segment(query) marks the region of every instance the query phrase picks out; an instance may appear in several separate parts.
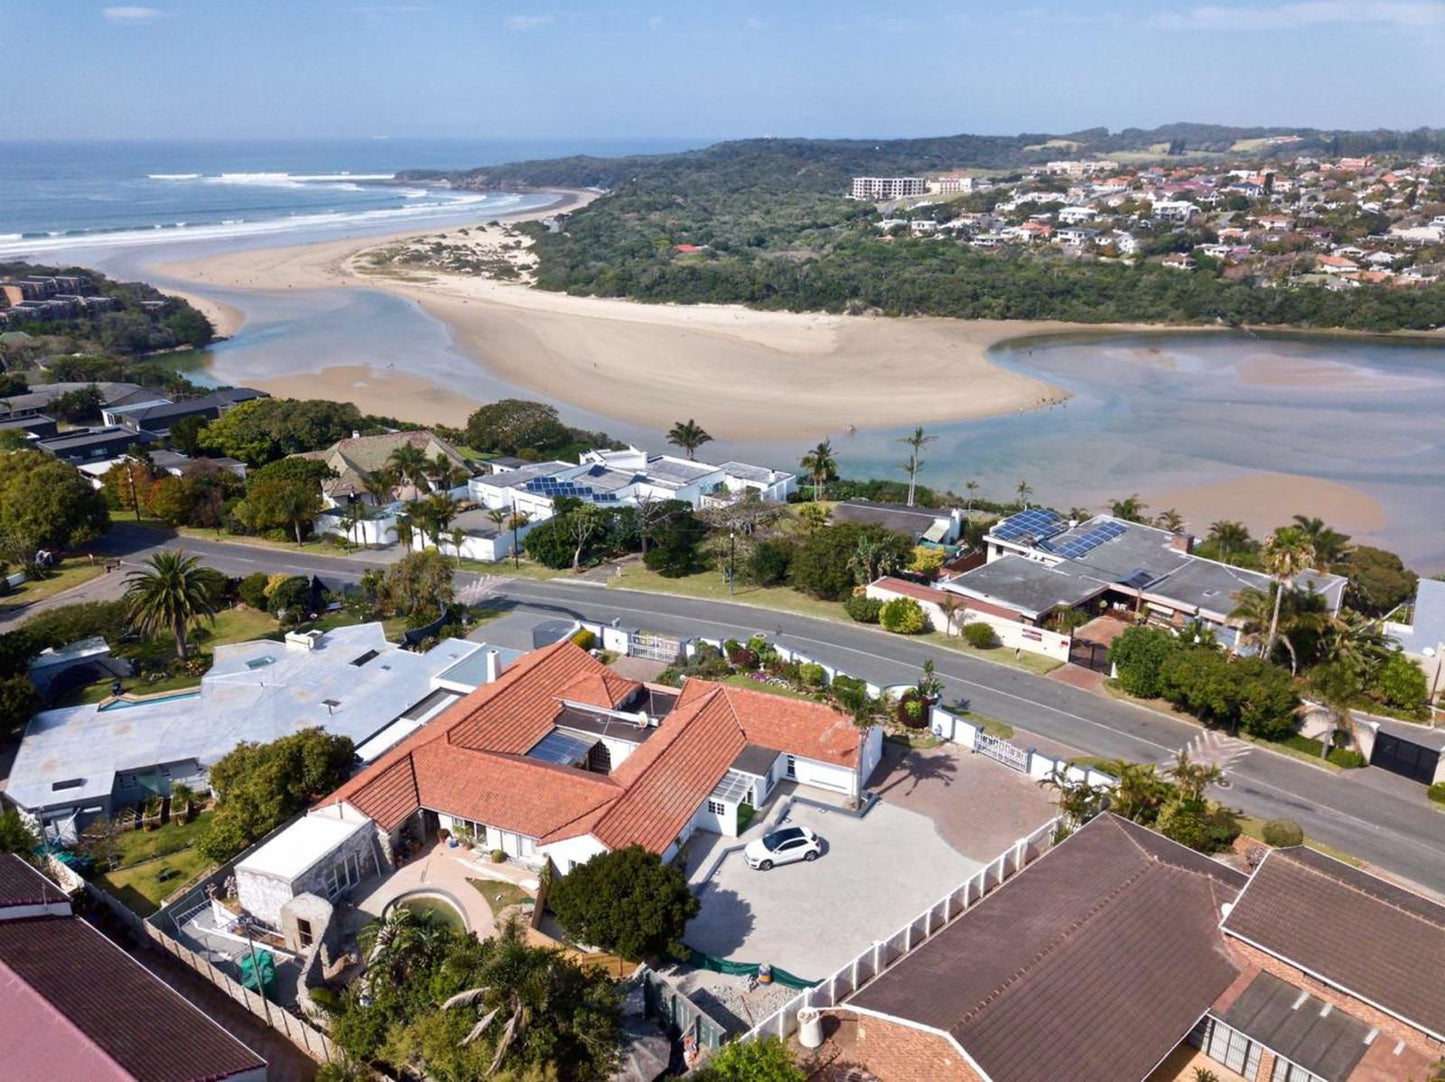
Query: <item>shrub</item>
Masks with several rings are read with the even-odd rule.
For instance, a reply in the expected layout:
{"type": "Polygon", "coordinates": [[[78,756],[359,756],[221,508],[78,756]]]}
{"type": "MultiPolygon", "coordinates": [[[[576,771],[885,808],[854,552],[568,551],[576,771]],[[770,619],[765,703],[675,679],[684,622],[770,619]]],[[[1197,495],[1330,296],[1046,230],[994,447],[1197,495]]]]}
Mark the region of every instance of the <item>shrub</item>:
{"type": "Polygon", "coordinates": [[[260,611],[267,611],[267,592],[269,581],[267,575],[261,571],[247,576],[240,580],[237,591],[242,602],[251,608],[260,611]]]}
{"type": "Polygon", "coordinates": [[[504,863],[506,859],[506,855],[504,851],[500,849],[493,849],[490,854],[490,858],[492,862],[497,864],[504,863]]]}
{"type": "Polygon", "coordinates": [[[571,636],[571,641],[581,649],[589,651],[595,647],[596,643],[596,635],[590,630],[585,628],[581,628],[571,636]]]}
{"type": "Polygon", "coordinates": [[[1348,748],[1332,748],[1326,755],[1326,760],[1337,766],[1348,769],[1361,768],[1367,765],[1365,757],[1356,750],[1348,748]]]}
{"type": "Polygon", "coordinates": [[[270,591],[267,608],[272,615],[279,615],[284,610],[293,621],[300,618],[309,600],[309,582],[304,576],[289,576],[270,591]]]}
{"type": "Polygon", "coordinates": [[[1284,847],[1297,846],[1303,843],[1304,836],[1303,831],[1299,824],[1290,819],[1272,819],[1263,824],[1261,834],[1265,843],[1273,847],[1284,847]]]}
{"type": "Polygon", "coordinates": [[[1119,683],[1127,693],[1144,698],[1157,698],[1161,694],[1160,673],[1165,661],[1179,649],[1179,643],[1171,633],[1156,628],[1132,627],[1127,629],[1115,639],[1109,650],[1109,661],[1117,667],[1119,683]]]}
{"type": "Polygon", "coordinates": [[[775,586],[784,584],[787,580],[792,559],[793,546],[791,542],[781,539],[771,539],[758,542],[746,565],[746,574],[751,581],[760,586],[775,586]]]}
{"type": "Polygon", "coordinates": [[[806,685],[810,687],[823,687],[827,681],[826,671],[821,665],[813,663],[804,663],[798,666],[798,678],[806,685]]]}
{"type": "Polygon", "coordinates": [[[858,622],[870,624],[878,623],[883,604],[881,600],[863,595],[853,595],[844,601],[844,609],[851,618],[858,622]]]}
{"type": "Polygon", "coordinates": [[[749,647],[737,646],[728,652],[728,661],[733,667],[747,671],[752,671],[758,668],[759,660],[758,654],[749,647]]]}
{"type": "Polygon", "coordinates": [[[919,634],[927,628],[927,618],[922,608],[916,600],[907,597],[893,598],[882,605],[879,616],[880,625],[886,630],[900,634],[919,634]]]}
{"type": "Polygon", "coordinates": [[[769,1036],[755,1041],[735,1041],[725,1045],[706,1062],[696,1073],[699,1082],[805,1082],[808,1076],[795,1062],[788,1046],[776,1036],[769,1036]]]}
{"type": "Polygon", "coordinates": [[[682,952],[681,941],[687,922],[698,913],[699,903],[689,889],[685,875],[674,865],[662,863],[658,856],[636,845],[595,856],[553,883],[547,899],[558,920],[576,940],[637,960],[682,952]]]}
{"type": "Polygon", "coordinates": [[[1432,801],[1445,804],[1445,782],[1437,782],[1428,787],[1427,794],[1432,801]]]}
{"type": "Polygon", "coordinates": [[[1234,812],[1210,801],[1196,803],[1175,799],[1164,805],[1160,810],[1155,828],[1174,841],[1206,854],[1218,852],[1228,848],[1241,831],[1234,812]]]}
{"type": "Polygon", "coordinates": [[[988,623],[981,621],[966,623],[962,629],[962,636],[968,644],[978,649],[991,649],[1000,646],[1000,640],[994,628],[988,623]]]}
{"type": "Polygon", "coordinates": [[[1397,709],[1423,715],[1429,692],[1427,680],[1420,666],[1400,651],[1394,651],[1379,669],[1372,682],[1374,690],[1386,704],[1397,709]]]}

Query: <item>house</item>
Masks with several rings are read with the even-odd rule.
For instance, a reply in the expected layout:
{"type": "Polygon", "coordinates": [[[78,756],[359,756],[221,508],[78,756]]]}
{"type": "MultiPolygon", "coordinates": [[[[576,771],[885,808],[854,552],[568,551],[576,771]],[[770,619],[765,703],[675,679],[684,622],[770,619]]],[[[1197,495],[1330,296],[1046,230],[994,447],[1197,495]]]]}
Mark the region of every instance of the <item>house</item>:
{"type": "Polygon", "coordinates": [[[1082,247],[1094,241],[1097,236],[1097,231],[1092,229],[1079,227],[1060,228],[1055,235],[1055,241],[1063,246],[1072,247],[1082,247]]]}
{"type": "Polygon", "coordinates": [[[1187,223],[1200,210],[1194,202],[1178,200],[1160,200],[1152,203],[1152,215],[1154,219],[1172,222],[1187,223]]]}
{"type": "Polygon", "coordinates": [[[851,198],[875,202],[895,200],[904,197],[925,195],[927,191],[927,181],[921,177],[853,177],[851,185],[851,198]]]}
{"type": "MultiPolygon", "coordinates": [[[[1075,578],[1105,584],[1106,590],[1087,599],[1099,599],[1117,610],[1145,613],[1149,619],[1180,629],[1193,620],[1215,631],[1225,646],[1238,647],[1238,621],[1231,615],[1243,590],[1269,591],[1272,580],[1265,574],[1194,556],[1191,537],[1103,514],[1083,522],[1070,521],[1050,509],[1032,508],[994,523],[984,540],[989,563],[941,584],[943,588],[968,594],[973,582],[984,583],[978,591],[982,597],[998,586],[1002,573],[988,570],[992,563],[1015,555],[1062,573],[1056,584],[1061,603],[1077,604],[1075,578]]],[[[1330,613],[1339,613],[1347,581],[1341,576],[1307,570],[1295,578],[1294,586],[1321,594],[1330,613]]],[[[1016,600],[1036,607],[1047,598],[1031,593],[1016,600]]],[[[1049,581],[1033,578],[1026,580],[1030,590],[1040,588],[1049,581]]]]}
{"type": "Polygon", "coordinates": [[[264,392],[248,388],[222,388],[205,395],[176,402],[165,400],[156,403],[107,407],[103,414],[106,423],[123,425],[137,432],[160,438],[167,436],[172,425],[189,417],[211,422],[238,404],[270,396],[264,392]]]}
{"type": "Polygon", "coordinates": [[[78,382],[59,382],[33,385],[27,391],[0,399],[0,417],[15,419],[47,413],[55,399],[65,394],[94,387],[99,394],[103,406],[118,405],[129,402],[155,402],[159,400],[155,394],[131,383],[102,381],[94,383],[78,382]]]}
{"type": "Polygon", "coordinates": [[[1445,997],[1430,976],[1445,955],[1445,907],[1304,847],[1271,850],[1249,876],[1124,819],[1105,813],[1081,828],[829,1010],[831,1035],[818,1057],[844,1061],[881,1082],[927,1077],[938,1082],[1186,1082],[1198,1071],[1251,1082],[1361,1082],[1428,1077],[1445,1046],[1445,997]]]}
{"type": "Polygon", "coordinates": [[[9,431],[18,431],[31,440],[52,437],[58,434],[58,424],[54,419],[42,413],[34,413],[22,417],[10,418],[0,413],[0,432],[9,431]]]}
{"type": "MultiPolygon", "coordinates": [[[[471,477],[473,466],[456,448],[427,429],[345,438],[325,450],[303,453],[294,457],[324,462],[337,475],[321,483],[324,513],[316,518],[316,532],[348,535],[366,544],[387,544],[396,541],[396,526],[404,502],[425,494],[430,488],[420,488],[408,480],[399,481],[380,496],[367,487],[377,473],[388,469],[393,454],[404,445],[417,449],[430,464],[443,457],[460,476],[471,477]],[[349,528],[343,520],[346,514],[355,515],[358,521],[349,528]]],[[[459,498],[468,494],[464,483],[444,486],[450,494],[459,498]]]]}
{"type": "Polygon", "coordinates": [[[1094,208],[1086,206],[1067,206],[1060,209],[1057,213],[1058,220],[1062,223],[1074,225],[1089,221],[1096,217],[1097,213],[1094,208]]]}
{"type": "Polygon", "coordinates": [[[962,511],[957,508],[929,508],[880,503],[862,499],[840,501],[834,508],[831,521],[835,523],[849,522],[881,525],[918,543],[950,545],[958,541],[962,532],[962,511]]]}
{"type": "Polygon", "coordinates": [[[1173,253],[1162,258],[1161,265],[1170,269],[1188,271],[1196,268],[1197,263],[1192,256],[1186,253],[1173,253]]]}
{"type": "Polygon", "coordinates": [[[70,431],[34,441],[36,447],[74,465],[118,458],[128,452],[144,439],[134,430],[120,426],[104,426],[70,431]]]}
{"type": "Polygon", "coordinates": [[[698,829],[735,837],[742,806],[761,810],[783,783],[817,787],[856,801],[882,754],[881,729],[859,730],[850,718],[825,705],[692,678],[679,691],[624,679],[566,638],[527,655],[371,764],[310,812],[347,821],[365,820],[388,862],[406,837],[419,839],[440,829],[469,831],[483,845],[533,867],[550,863],[563,875],[596,854],[636,844],[671,860],[698,829]]]}
{"type": "Polygon", "coordinates": [[[0,852],[0,1018],[0,1060],[5,1078],[20,1082],[67,1079],[95,1082],[266,1082],[266,1062],[71,909],[69,899],[54,883],[14,854],[0,852]]]}
{"type": "Polygon", "coordinates": [[[1315,266],[1325,274],[1339,275],[1350,274],[1359,271],[1359,265],[1347,257],[1332,255],[1320,255],[1315,257],[1315,266]]]}
{"type": "MultiPolygon", "coordinates": [[[[265,640],[216,647],[214,663],[197,688],[149,698],[124,697],[37,713],[26,726],[8,779],[7,796],[51,837],[72,838],[92,817],[107,816],[152,794],[166,795],[177,781],[204,788],[209,767],[242,741],[264,743],[312,726],[352,738],[361,761],[369,761],[429,721],[462,695],[445,684],[482,646],[451,638],[420,655],[388,642],[379,622],[317,632],[291,633],[284,642],[265,640]]],[[[478,685],[491,675],[474,662],[465,675],[478,685]]]]}

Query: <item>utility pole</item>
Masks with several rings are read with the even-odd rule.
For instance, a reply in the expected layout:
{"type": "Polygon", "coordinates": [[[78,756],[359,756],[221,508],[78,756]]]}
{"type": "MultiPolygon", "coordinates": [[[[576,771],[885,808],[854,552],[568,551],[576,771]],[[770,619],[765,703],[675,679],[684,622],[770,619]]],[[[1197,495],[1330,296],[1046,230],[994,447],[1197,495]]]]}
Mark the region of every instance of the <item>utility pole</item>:
{"type": "Polygon", "coordinates": [[[734,597],[735,570],[735,528],[730,527],[729,536],[728,584],[730,597],[734,597]]]}
{"type": "Polygon", "coordinates": [[[245,931],[252,967],[252,972],[257,984],[257,991],[261,997],[268,1027],[272,1025],[269,1009],[269,1001],[265,991],[263,978],[259,967],[252,936],[252,927],[249,920],[242,918],[241,924],[245,931]]]}

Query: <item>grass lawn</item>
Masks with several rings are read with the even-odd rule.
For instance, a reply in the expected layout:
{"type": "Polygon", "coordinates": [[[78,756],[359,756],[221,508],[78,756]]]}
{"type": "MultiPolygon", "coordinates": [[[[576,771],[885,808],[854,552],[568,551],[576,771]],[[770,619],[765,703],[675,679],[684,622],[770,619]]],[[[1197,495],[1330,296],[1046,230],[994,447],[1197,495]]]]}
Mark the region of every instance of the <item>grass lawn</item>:
{"type": "MultiPolygon", "coordinates": [[[[153,682],[135,678],[121,679],[122,693],[140,696],[156,695],[200,687],[201,677],[187,674],[168,676],[153,682]]],[[[67,706],[99,703],[112,696],[112,680],[106,679],[80,688],[57,704],[67,706]]]]}
{"type": "Polygon", "coordinates": [[[1013,727],[999,720],[969,711],[961,715],[966,719],[982,726],[985,735],[999,739],[1009,740],[1013,738],[1015,734],[1013,727]]]}
{"type": "Polygon", "coordinates": [[[238,606],[218,613],[214,626],[203,627],[196,637],[199,642],[209,647],[256,640],[279,632],[280,628],[276,620],[267,613],[238,606]]]}
{"type": "Polygon", "coordinates": [[[511,882],[483,879],[469,878],[468,882],[485,898],[495,918],[499,917],[502,911],[510,906],[521,904],[531,900],[532,896],[511,882]]]}
{"type": "MultiPolygon", "coordinates": [[[[1306,836],[1304,840],[1305,846],[1356,867],[1362,867],[1364,863],[1352,855],[1315,841],[1306,836]]],[[[1241,816],[1239,820],[1242,835],[1263,843],[1262,831],[1265,821],[1253,817],[1241,816]]]]}
{"type": "Polygon", "coordinates": [[[782,697],[800,700],[813,701],[811,696],[802,693],[791,688],[752,679],[746,674],[739,673],[727,677],[719,682],[742,688],[778,695],[782,697]]]}
{"type": "Polygon", "coordinates": [[[1266,748],[1325,770],[1338,774],[1343,769],[1320,756],[1320,742],[1296,734],[1283,741],[1278,741],[1255,737],[1245,733],[1239,733],[1239,739],[1266,748]]]}
{"type": "Polygon", "coordinates": [[[543,580],[573,576],[571,569],[553,569],[524,557],[514,564],[510,556],[501,560],[489,562],[466,558],[461,559],[461,569],[484,574],[543,580]]]}
{"type": "Polygon", "coordinates": [[[47,578],[27,581],[0,599],[0,607],[16,607],[29,605],[46,599],[96,578],[104,573],[103,561],[97,560],[93,565],[85,556],[70,556],[61,560],[57,566],[50,569],[47,578]]]}
{"type": "Polygon", "coordinates": [[[638,562],[625,567],[620,575],[608,583],[609,588],[629,589],[719,601],[730,601],[807,616],[836,620],[848,620],[841,603],[817,600],[788,587],[763,587],[739,583],[730,595],[725,576],[714,569],[683,577],[668,578],[648,569],[638,562]]]}
{"type": "Polygon", "coordinates": [[[1019,651],[1017,655],[1011,650],[1002,646],[984,649],[974,647],[958,636],[948,636],[935,631],[919,637],[933,645],[1024,670],[1039,675],[1044,675],[1060,667],[1062,662],[1027,651],[1019,651]]]}
{"type": "Polygon", "coordinates": [[[205,811],[187,825],[169,823],[151,831],[135,830],[116,836],[116,851],[121,867],[96,877],[97,885],[118,898],[138,914],[146,916],[158,909],[164,900],[203,871],[210,864],[193,846],[211,813],[205,811]]]}

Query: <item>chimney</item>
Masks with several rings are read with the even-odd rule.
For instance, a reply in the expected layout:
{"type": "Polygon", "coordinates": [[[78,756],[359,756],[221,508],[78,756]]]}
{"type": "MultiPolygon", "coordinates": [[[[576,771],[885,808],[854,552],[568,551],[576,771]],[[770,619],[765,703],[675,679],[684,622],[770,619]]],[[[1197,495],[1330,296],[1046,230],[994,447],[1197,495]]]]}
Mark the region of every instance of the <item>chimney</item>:
{"type": "Polygon", "coordinates": [[[486,680],[488,684],[496,682],[501,674],[500,656],[498,650],[492,649],[486,652],[486,680]]]}
{"type": "Polygon", "coordinates": [[[1191,554],[1194,541],[1193,535],[1185,533],[1177,533],[1172,536],[1170,543],[1172,549],[1187,554],[1191,554]]]}

